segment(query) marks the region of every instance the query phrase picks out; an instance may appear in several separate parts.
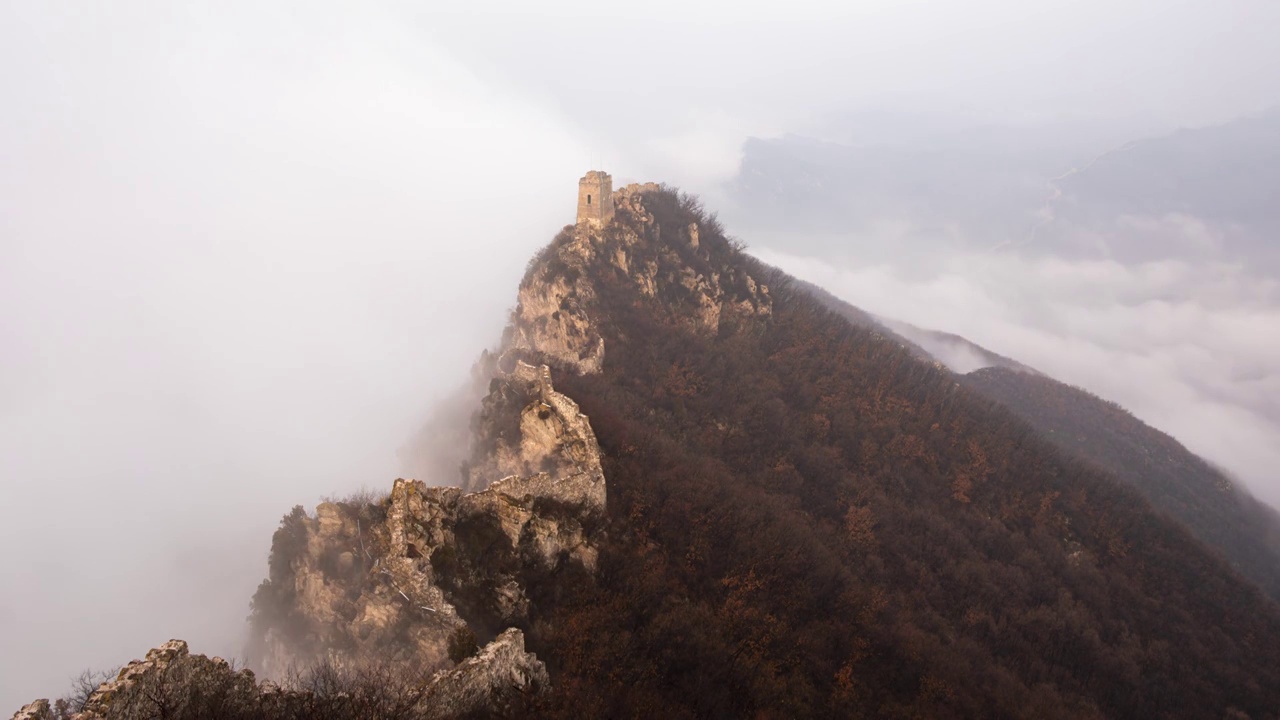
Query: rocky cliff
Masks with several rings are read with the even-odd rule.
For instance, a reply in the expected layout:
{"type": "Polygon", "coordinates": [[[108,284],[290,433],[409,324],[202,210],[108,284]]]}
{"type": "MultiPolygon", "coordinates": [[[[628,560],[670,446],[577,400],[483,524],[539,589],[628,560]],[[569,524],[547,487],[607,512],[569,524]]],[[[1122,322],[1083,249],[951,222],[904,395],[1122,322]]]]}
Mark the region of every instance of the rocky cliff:
{"type": "Polygon", "coordinates": [[[607,226],[569,225],[533,261],[519,289],[518,302],[498,353],[484,355],[477,368],[491,377],[488,391],[473,419],[470,458],[463,468],[463,488],[429,487],[415,480],[397,479],[389,495],[369,502],[324,503],[310,516],[298,510],[284,520],[273,545],[269,577],[254,598],[254,663],[273,678],[319,660],[339,664],[391,662],[430,672],[446,668],[462,659],[473,642],[488,640],[509,627],[530,627],[539,618],[539,596],[554,597],[562,586],[589,581],[596,568],[606,518],[606,490],[599,446],[589,420],[575,402],[554,388],[552,373],[599,374],[607,360],[603,323],[614,321],[600,310],[603,299],[627,293],[666,310],[666,319],[696,334],[715,335],[730,326],[771,316],[773,302],[767,286],[744,269],[713,265],[696,221],[665,228],[655,218],[655,210],[674,216],[695,201],[651,184],[628,186],[615,193],[616,214],[607,226]]]}
{"type": "MultiPolygon", "coordinates": [[[[189,654],[185,642],[171,641],[124,668],[117,678],[99,687],[74,717],[81,719],[152,717],[162,705],[172,717],[205,716],[211,706],[219,717],[316,717],[304,709],[325,706],[319,717],[342,717],[333,697],[358,694],[392,679],[401,717],[435,718],[521,714],[548,684],[546,666],[525,649],[521,626],[532,621],[538,589],[590,579],[603,533],[606,490],[599,449],[588,419],[571,399],[555,390],[548,366],[535,367],[509,356],[509,369],[497,369],[474,424],[473,457],[467,474],[481,490],[471,492],[398,478],[387,497],[321,503],[311,515],[295,507],[273,537],[268,577],[253,598],[251,663],[271,681],[260,684],[250,670],[236,670],[220,659],[189,654]],[[344,682],[317,681],[316,672],[333,673],[344,682]]],[[[58,709],[44,700],[23,707],[17,718],[52,718],[58,709]]],[[[355,717],[390,716],[382,712],[355,712],[355,717]]]]}
{"type": "Polygon", "coordinates": [[[599,323],[605,321],[599,309],[601,292],[630,292],[650,300],[662,300],[671,320],[699,332],[716,334],[725,320],[768,317],[773,310],[769,287],[739,268],[719,269],[710,264],[711,249],[702,247],[697,222],[663,228],[653,210],[672,210],[680,204],[696,206],[696,202],[653,183],[627,185],[615,193],[616,212],[613,222],[600,230],[584,225],[566,227],[533,261],[519,289],[519,301],[504,341],[509,349],[580,374],[599,373],[605,361],[606,349],[599,323]]]}
{"type": "MultiPolygon", "coordinates": [[[[412,479],[397,479],[388,495],[322,503],[310,514],[299,506],[286,516],[273,539],[267,576],[252,601],[250,663],[274,684],[260,684],[252,673],[189,653],[178,640],[151,652],[144,662],[132,664],[85,706],[86,717],[133,717],[133,698],[148,678],[181,672],[267,707],[320,702],[304,680],[321,667],[335,673],[391,673],[398,678],[432,678],[413,685],[421,694],[406,717],[450,717],[475,711],[519,713],[547,684],[546,667],[524,648],[523,632],[542,621],[542,607],[567,591],[593,582],[606,529],[606,483],[594,430],[576,402],[553,387],[554,374],[595,375],[607,362],[604,324],[619,321],[600,310],[604,300],[626,294],[662,313],[664,321],[698,335],[714,336],[771,316],[774,300],[753,267],[713,263],[699,222],[659,223],[654,212],[712,223],[690,199],[653,184],[625,186],[614,195],[616,211],[610,224],[568,226],[531,263],[499,351],[483,355],[476,372],[489,377],[488,392],[472,419],[469,458],[462,468],[461,487],[434,487],[412,479]]],[[[710,228],[719,253],[725,244],[718,226],[710,228]]],[[[48,707],[37,703],[22,711],[35,718],[48,707]]]]}
{"type": "Polygon", "coordinates": [[[271,677],[322,659],[340,664],[376,661],[401,663],[424,670],[436,670],[458,661],[470,638],[484,639],[531,619],[530,585],[593,572],[607,495],[598,449],[589,422],[572,400],[555,391],[547,366],[535,367],[516,360],[512,369],[495,376],[477,420],[476,456],[468,474],[482,490],[468,493],[454,487],[429,487],[416,480],[397,479],[389,495],[372,503],[323,503],[312,518],[297,511],[285,519],[272,549],[271,574],[254,599],[255,654],[253,660],[271,677]]]}
{"type": "Polygon", "coordinates": [[[393,662],[429,672],[446,668],[463,658],[473,639],[486,640],[511,627],[527,627],[538,618],[538,594],[555,595],[557,585],[587,581],[595,570],[605,522],[606,492],[599,447],[589,421],[572,399],[554,389],[552,373],[598,374],[606,361],[600,301],[606,294],[626,292],[672,309],[669,319],[696,333],[717,334],[726,323],[770,316],[773,302],[766,285],[741,270],[718,271],[709,264],[696,222],[663,231],[648,204],[692,202],[652,184],[622,188],[615,196],[615,220],[601,229],[585,225],[566,227],[532,263],[519,289],[519,302],[498,353],[483,357],[479,368],[491,376],[489,391],[473,419],[470,459],[463,468],[463,488],[429,487],[415,480],[398,479],[387,497],[364,503],[324,503],[310,516],[298,510],[284,520],[273,545],[269,577],[254,599],[254,663],[273,678],[320,660],[338,664],[393,662]]]}

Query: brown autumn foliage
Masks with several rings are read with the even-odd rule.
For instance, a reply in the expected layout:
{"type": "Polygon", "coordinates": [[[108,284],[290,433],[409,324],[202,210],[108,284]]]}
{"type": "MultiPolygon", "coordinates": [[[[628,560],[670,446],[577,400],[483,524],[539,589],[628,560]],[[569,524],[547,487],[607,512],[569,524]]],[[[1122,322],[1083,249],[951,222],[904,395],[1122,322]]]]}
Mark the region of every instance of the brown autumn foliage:
{"type": "Polygon", "coordinates": [[[956,376],[914,357],[901,343],[846,321],[736,249],[694,203],[668,192],[647,202],[670,237],[692,220],[702,225],[701,250],[680,246],[681,261],[703,273],[742,270],[767,279],[775,299],[773,318],[724,325],[711,337],[677,321],[676,298],[641,298],[612,266],[593,267],[607,351],[604,373],[583,378],[556,372],[556,384],[588,412],[606,455],[611,524],[597,579],[545,603],[529,629],[531,647],[549,664],[554,689],[543,712],[551,717],[778,718],[803,717],[950,718],[1222,717],[1231,713],[1274,718],[1280,705],[1280,613],[1276,605],[1115,477],[1067,456],[1008,411],[958,384],[956,376]]]}
{"type": "MultiPolygon", "coordinates": [[[[1142,422],[1122,407],[1083,390],[1039,374],[1009,358],[979,348],[991,366],[961,376],[960,383],[1001,404],[1040,431],[1042,437],[1069,454],[1110,473],[1144,497],[1152,505],[1187,527],[1199,540],[1222,554],[1232,567],[1257,584],[1274,599],[1280,600],[1280,513],[1235,485],[1224,473],[1197,456],[1172,437],[1142,422]]],[[[796,282],[823,305],[858,326],[891,335],[874,317],[808,283],[796,282]]],[[[899,337],[918,357],[929,358],[927,351],[899,337]]],[[[933,332],[936,337],[963,339],[933,332]]]]}
{"type": "Polygon", "coordinates": [[[1001,368],[988,368],[965,375],[965,384],[1000,402],[1033,425],[1058,447],[1093,462],[1139,492],[1157,508],[1187,526],[1198,539],[1222,553],[1229,563],[1274,598],[1280,599],[1280,514],[1236,486],[1223,473],[1196,456],[1171,437],[1143,423],[1126,410],[1085,391],[1048,378],[1001,368]]]}

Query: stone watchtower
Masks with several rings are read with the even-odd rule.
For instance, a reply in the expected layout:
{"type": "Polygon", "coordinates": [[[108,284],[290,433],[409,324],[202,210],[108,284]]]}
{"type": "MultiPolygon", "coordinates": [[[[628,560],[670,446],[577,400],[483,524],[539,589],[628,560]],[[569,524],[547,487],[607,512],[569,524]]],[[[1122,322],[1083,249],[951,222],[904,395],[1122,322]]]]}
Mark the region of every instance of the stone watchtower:
{"type": "Polygon", "coordinates": [[[597,229],[602,228],[610,222],[614,215],[614,204],[612,198],[612,180],[610,175],[602,171],[592,170],[580,179],[577,213],[577,225],[585,224],[597,229]]]}

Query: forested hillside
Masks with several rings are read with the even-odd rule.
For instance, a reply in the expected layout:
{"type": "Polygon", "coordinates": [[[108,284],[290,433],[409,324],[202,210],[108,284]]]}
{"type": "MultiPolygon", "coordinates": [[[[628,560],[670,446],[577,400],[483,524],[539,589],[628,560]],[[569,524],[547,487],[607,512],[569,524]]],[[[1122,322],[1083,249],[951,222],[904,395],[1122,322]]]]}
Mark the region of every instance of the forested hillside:
{"type": "Polygon", "coordinates": [[[1143,423],[1123,408],[1079,388],[1067,385],[960,337],[897,323],[893,327],[809,283],[800,283],[804,290],[826,307],[853,323],[897,340],[918,357],[930,359],[959,351],[988,366],[961,376],[962,384],[1001,404],[1041,432],[1044,438],[1069,454],[1110,473],[1147,499],[1153,506],[1186,526],[1197,538],[1223,555],[1229,563],[1273,598],[1280,599],[1280,514],[1248,493],[1172,437],[1143,423]]]}
{"type": "MultiPolygon", "coordinates": [[[[600,374],[555,373],[557,385],[589,414],[604,453],[611,524],[596,584],[583,584],[532,621],[531,646],[548,662],[554,688],[548,713],[565,717],[1138,717],[1273,717],[1280,706],[1280,616],[1276,606],[1185,531],[1111,476],[1062,452],[1013,414],[959,384],[953,374],[914,357],[900,342],[853,325],[734,248],[695,203],[665,191],[644,196],[664,239],[622,247],[608,228],[583,266],[565,262],[564,272],[591,279],[597,329],[608,348],[600,374]],[[641,294],[614,258],[624,252],[629,266],[653,266],[658,277],[755,278],[768,284],[772,313],[723,317],[715,332],[698,332],[685,321],[691,305],[678,282],[641,294]],[[700,227],[701,245],[678,241],[690,222],[700,227]]],[[[743,281],[725,304],[752,299],[754,283],[743,281]]],[[[554,263],[568,232],[540,260],[554,263]]]]}
{"type": "Polygon", "coordinates": [[[1280,514],[1233,484],[1223,473],[1192,453],[1173,438],[1145,424],[1124,409],[1080,389],[1044,377],[998,368],[988,368],[965,375],[965,384],[1002,403],[1032,424],[1056,445],[1104,468],[1138,491],[1156,507],[1185,524],[1200,540],[1217,549],[1242,573],[1259,584],[1272,598],[1280,598],[1280,514]]]}

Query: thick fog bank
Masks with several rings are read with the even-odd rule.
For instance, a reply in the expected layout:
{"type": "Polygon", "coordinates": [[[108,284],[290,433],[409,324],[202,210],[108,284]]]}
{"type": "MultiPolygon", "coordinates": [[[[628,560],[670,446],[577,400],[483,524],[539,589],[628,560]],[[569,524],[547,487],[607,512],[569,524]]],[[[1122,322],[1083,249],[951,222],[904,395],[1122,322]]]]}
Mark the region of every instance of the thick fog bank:
{"type": "Polygon", "coordinates": [[[79,669],[116,666],[175,636],[202,652],[237,657],[249,599],[264,574],[272,530],[288,508],[367,486],[386,489],[405,469],[396,452],[421,427],[434,401],[464,384],[475,356],[497,340],[526,259],[571,217],[575,181],[586,159],[564,124],[480,86],[461,66],[372,13],[306,18],[261,12],[204,14],[165,5],[89,9],[49,5],[8,7],[0,20],[0,342],[0,540],[7,549],[0,565],[0,713],[35,697],[61,694],[79,669]]]}

